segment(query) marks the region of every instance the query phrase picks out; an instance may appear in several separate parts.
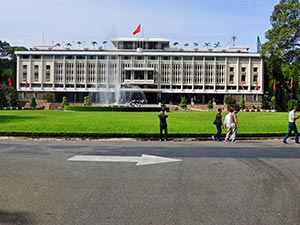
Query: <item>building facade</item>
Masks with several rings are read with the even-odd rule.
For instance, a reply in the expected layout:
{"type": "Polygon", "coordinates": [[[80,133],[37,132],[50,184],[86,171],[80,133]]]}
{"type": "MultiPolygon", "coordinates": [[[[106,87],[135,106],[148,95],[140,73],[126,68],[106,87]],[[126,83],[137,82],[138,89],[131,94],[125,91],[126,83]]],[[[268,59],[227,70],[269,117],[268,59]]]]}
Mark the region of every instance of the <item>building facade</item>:
{"type": "MultiPolygon", "coordinates": [[[[234,95],[238,99],[242,97],[249,103],[260,103],[263,92],[263,61],[258,53],[250,53],[248,49],[244,47],[212,48],[195,48],[191,49],[171,48],[169,39],[147,38],[121,38],[111,40],[115,48],[107,49],[100,48],[94,49],[63,48],[51,46],[36,47],[29,51],[17,51],[17,89],[22,99],[27,100],[33,97],[40,98],[43,93],[54,93],[57,102],[61,101],[63,96],[67,96],[70,102],[83,102],[83,97],[95,93],[102,95],[110,94],[115,99],[124,92],[142,91],[150,104],[156,104],[160,102],[168,104],[178,104],[182,96],[192,99],[195,103],[206,104],[209,100],[214,98],[216,102],[222,104],[225,95],[234,95]]],[[[91,97],[92,102],[98,102],[97,97],[91,97]]]]}

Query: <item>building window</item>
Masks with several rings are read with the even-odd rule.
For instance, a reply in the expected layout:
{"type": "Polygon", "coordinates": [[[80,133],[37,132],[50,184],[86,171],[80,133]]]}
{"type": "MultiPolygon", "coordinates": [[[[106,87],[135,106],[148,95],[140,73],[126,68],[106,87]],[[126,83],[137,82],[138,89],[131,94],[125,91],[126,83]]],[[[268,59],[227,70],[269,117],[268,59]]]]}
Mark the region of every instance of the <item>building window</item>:
{"type": "Polygon", "coordinates": [[[95,60],[97,57],[94,55],[89,55],[91,56],[87,56],[89,60],[95,60]]]}
{"type": "Polygon", "coordinates": [[[50,72],[46,72],[46,81],[50,81],[50,72]]]}
{"type": "Polygon", "coordinates": [[[135,56],[135,59],[138,60],[144,60],[144,57],[142,56],[135,56]]]}
{"type": "Polygon", "coordinates": [[[23,72],[23,79],[24,81],[27,80],[27,72],[23,72]]]}
{"type": "Polygon", "coordinates": [[[37,71],[39,70],[39,66],[38,65],[34,65],[34,70],[37,71]]]}
{"type": "Polygon", "coordinates": [[[225,61],[225,57],[216,57],[216,60],[219,61],[225,61]]]}
{"type": "Polygon", "coordinates": [[[43,58],[44,59],[52,60],[53,59],[53,55],[44,55],[43,58]]]}
{"type": "Polygon", "coordinates": [[[80,55],[76,56],[76,59],[80,60],[84,60],[85,58],[85,56],[83,55],[80,55]]]}
{"type": "Polygon", "coordinates": [[[253,82],[256,82],[258,80],[258,76],[256,75],[254,75],[253,78],[253,82]]]}
{"type": "Polygon", "coordinates": [[[246,72],[246,67],[242,67],[241,70],[242,72],[246,72]]]}
{"type": "Polygon", "coordinates": [[[254,67],[253,70],[254,73],[257,73],[258,72],[258,68],[256,67],[254,67]]]}
{"type": "Polygon", "coordinates": [[[258,95],[253,95],[253,101],[257,102],[258,100],[258,95]]]}
{"type": "Polygon", "coordinates": [[[185,56],[184,55],[183,60],[188,61],[192,61],[193,57],[192,59],[192,56],[185,56]]]}
{"type": "Polygon", "coordinates": [[[196,61],[203,61],[203,57],[195,56],[194,59],[196,61]]]}
{"type": "Polygon", "coordinates": [[[130,80],[131,80],[131,71],[126,71],[126,75],[125,79],[130,80]]]}
{"type": "Polygon", "coordinates": [[[215,58],[213,57],[205,57],[205,60],[208,61],[214,61],[215,58]]]}
{"type": "Polygon", "coordinates": [[[34,74],[34,79],[37,80],[39,79],[39,74],[40,73],[36,72],[34,74]]]}
{"type": "Polygon", "coordinates": [[[29,55],[23,55],[22,54],[21,59],[29,59],[29,55]]]}
{"type": "Polygon", "coordinates": [[[144,71],[135,71],[134,76],[134,80],[144,80],[144,71]]]}
{"type": "Polygon", "coordinates": [[[33,59],[41,59],[41,56],[39,55],[35,55],[34,54],[33,59]]]}
{"type": "Polygon", "coordinates": [[[241,81],[246,81],[246,75],[242,75],[241,77],[241,81]]]}
{"type": "Polygon", "coordinates": [[[149,56],[149,60],[157,60],[158,57],[156,56],[149,56]]]}
{"type": "Polygon", "coordinates": [[[67,55],[66,58],[68,60],[76,59],[75,58],[75,56],[71,55],[67,55]]]}
{"type": "Polygon", "coordinates": [[[234,75],[230,75],[229,78],[229,82],[232,83],[234,82],[234,75]]]}
{"type": "Polygon", "coordinates": [[[51,66],[50,65],[46,65],[46,70],[50,70],[51,68],[51,66]]]}
{"type": "Polygon", "coordinates": [[[117,56],[115,55],[111,55],[110,58],[112,60],[117,60],[117,56]]]}
{"type": "Polygon", "coordinates": [[[148,71],[148,80],[153,80],[154,76],[153,78],[153,71],[148,71]]]}
{"type": "Polygon", "coordinates": [[[55,59],[64,59],[64,56],[62,55],[55,55],[55,59]]]}
{"type": "Polygon", "coordinates": [[[234,67],[230,67],[229,70],[230,72],[234,72],[234,67]]]}
{"type": "Polygon", "coordinates": [[[131,60],[131,56],[122,56],[121,58],[124,60],[131,60]]]}

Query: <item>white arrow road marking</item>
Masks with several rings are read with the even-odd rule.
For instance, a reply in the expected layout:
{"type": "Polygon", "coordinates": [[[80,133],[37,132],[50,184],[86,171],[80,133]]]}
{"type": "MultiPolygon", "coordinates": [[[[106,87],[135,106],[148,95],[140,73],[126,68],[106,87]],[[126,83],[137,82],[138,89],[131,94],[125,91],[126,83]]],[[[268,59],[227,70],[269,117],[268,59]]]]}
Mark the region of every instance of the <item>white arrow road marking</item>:
{"type": "Polygon", "coordinates": [[[106,156],[86,155],[78,155],[71,157],[73,158],[68,159],[68,161],[88,161],[107,162],[136,162],[136,166],[147,165],[165,163],[183,161],[180,159],[175,159],[162,157],[149,155],[144,155],[144,154],[140,157],[136,157],[116,156],[106,156]]]}

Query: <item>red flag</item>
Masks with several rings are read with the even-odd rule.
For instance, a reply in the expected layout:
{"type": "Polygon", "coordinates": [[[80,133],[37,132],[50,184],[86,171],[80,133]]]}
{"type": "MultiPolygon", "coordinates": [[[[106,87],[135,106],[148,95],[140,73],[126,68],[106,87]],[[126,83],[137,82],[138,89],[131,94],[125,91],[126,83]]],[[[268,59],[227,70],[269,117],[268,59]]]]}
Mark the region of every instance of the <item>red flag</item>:
{"type": "Polygon", "coordinates": [[[26,79],[25,86],[27,89],[29,85],[27,80],[26,79]]]}
{"type": "Polygon", "coordinates": [[[135,30],[134,29],[133,35],[135,35],[141,31],[141,24],[139,24],[135,30]]]}
{"type": "Polygon", "coordinates": [[[294,87],[294,83],[293,78],[291,78],[290,83],[290,88],[292,89],[294,87]]]}
{"type": "Polygon", "coordinates": [[[276,80],[274,80],[273,83],[273,90],[276,91],[276,80]]]}
{"type": "Polygon", "coordinates": [[[7,78],[8,86],[11,87],[12,87],[12,80],[10,76],[7,78]]]}
{"type": "Polygon", "coordinates": [[[256,85],[255,89],[258,90],[258,81],[256,79],[256,85]]]}

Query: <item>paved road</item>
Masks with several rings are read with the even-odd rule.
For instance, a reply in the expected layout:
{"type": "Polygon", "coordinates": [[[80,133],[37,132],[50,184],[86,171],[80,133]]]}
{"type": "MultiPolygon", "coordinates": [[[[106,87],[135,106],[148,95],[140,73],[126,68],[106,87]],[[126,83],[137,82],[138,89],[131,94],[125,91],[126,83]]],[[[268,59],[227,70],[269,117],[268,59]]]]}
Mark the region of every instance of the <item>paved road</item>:
{"type": "Polygon", "coordinates": [[[2,139],[0,143],[0,224],[44,225],[101,225],[195,225],[291,225],[300,224],[300,146],[281,144],[280,140],[260,141],[240,141],[234,144],[211,142],[139,142],[127,140],[103,141],[73,141],[2,139]],[[178,159],[182,161],[161,164],[138,166],[133,162],[107,162],[67,161],[75,155],[115,156],[138,157],[143,154],[153,155],[178,159]]]}

